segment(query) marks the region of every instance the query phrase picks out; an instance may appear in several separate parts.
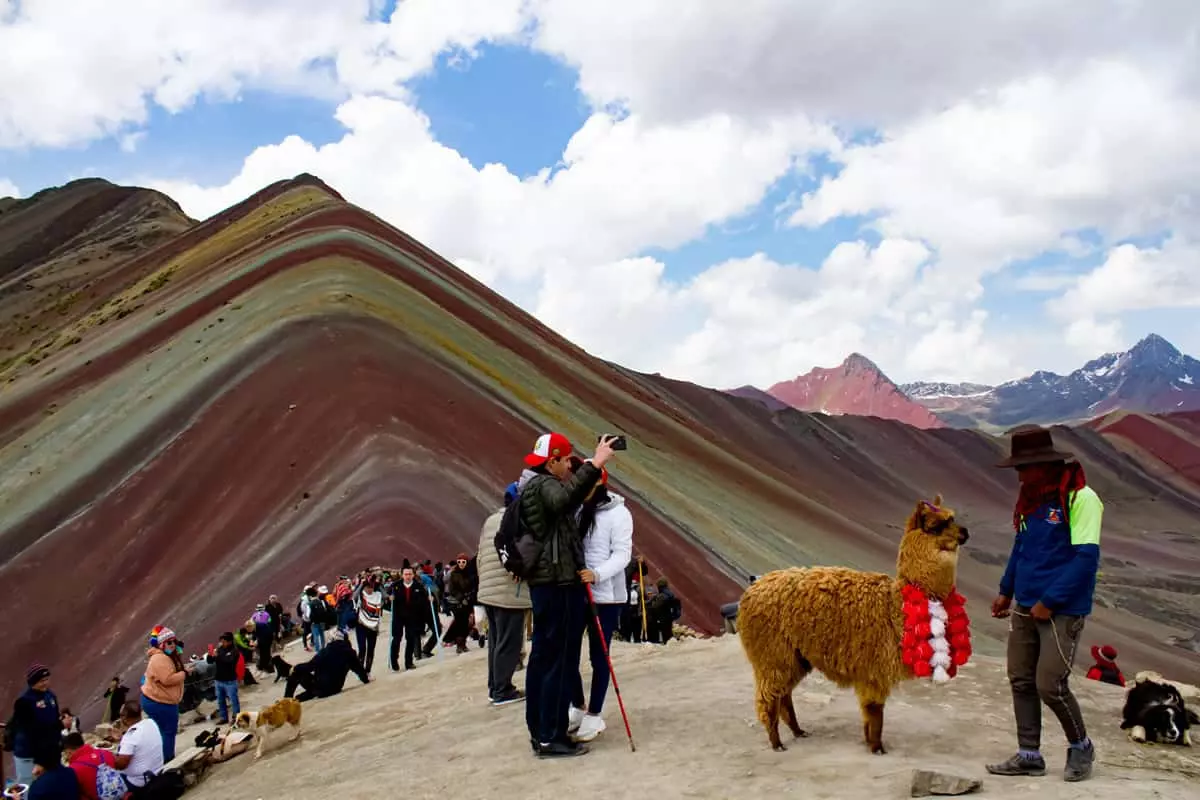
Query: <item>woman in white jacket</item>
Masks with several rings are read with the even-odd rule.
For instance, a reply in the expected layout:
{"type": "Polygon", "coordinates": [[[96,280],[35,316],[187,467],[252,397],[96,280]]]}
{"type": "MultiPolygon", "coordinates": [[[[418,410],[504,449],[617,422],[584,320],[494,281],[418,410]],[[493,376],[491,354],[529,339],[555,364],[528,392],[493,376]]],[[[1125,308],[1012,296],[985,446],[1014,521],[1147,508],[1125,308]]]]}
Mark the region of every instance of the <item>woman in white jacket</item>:
{"type": "Polygon", "coordinates": [[[582,580],[591,584],[599,623],[604,635],[604,646],[600,644],[595,620],[589,619],[588,629],[589,653],[592,672],[590,694],[586,708],[582,677],[578,674],[574,701],[570,709],[568,731],[576,741],[591,741],[606,728],[601,713],[610,678],[605,652],[619,623],[621,612],[628,599],[626,568],[632,557],[633,520],[623,498],[609,491],[607,471],[602,471],[602,478],[585,500],[579,512],[579,529],[583,537],[585,568],[581,573],[582,580]]]}

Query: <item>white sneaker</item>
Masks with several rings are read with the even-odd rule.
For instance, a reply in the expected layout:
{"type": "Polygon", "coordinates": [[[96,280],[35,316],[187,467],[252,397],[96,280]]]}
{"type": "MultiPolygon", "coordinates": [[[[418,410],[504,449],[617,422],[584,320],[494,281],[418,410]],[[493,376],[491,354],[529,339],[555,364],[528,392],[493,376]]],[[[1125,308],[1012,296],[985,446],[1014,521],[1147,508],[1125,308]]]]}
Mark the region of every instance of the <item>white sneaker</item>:
{"type": "Polygon", "coordinates": [[[572,705],[569,709],[568,720],[568,734],[572,734],[578,730],[586,715],[585,709],[577,708],[572,705]]]}
{"type": "Polygon", "coordinates": [[[593,740],[606,729],[606,724],[601,716],[588,714],[583,719],[577,730],[573,735],[573,739],[578,742],[589,742],[593,740]]]}

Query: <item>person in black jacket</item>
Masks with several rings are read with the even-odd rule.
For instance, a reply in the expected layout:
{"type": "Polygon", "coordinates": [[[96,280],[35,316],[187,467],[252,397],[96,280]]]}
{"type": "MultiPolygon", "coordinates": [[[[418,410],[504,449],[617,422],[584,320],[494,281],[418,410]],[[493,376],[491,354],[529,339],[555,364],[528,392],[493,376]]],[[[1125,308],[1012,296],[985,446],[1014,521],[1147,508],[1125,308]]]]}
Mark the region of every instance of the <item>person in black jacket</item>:
{"type": "Polygon", "coordinates": [[[399,671],[399,648],[403,639],[405,644],[404,663],[406,671],[413,668],[421,636],[426,626],[431,623],[432,608],[429,597],[422,582],[415,578],[414,570],[406,565],[402,571],[401,580],[392,584],[391,616],[390,666],[393,671],[399,671]]]}
{"type": "Polygon", "coordinates": [[[345,639],[345,634],[336,629],[325,648],[308,661],[294,666],[286,684],[284,696],[291,698],[298,685],[305,690],[295,697],[300,702],[337,695],[342,691],[347,675],[352,671],[364,685],[371,680],[353,649],[345,639]]]}
{"type": "Polygon", "coordinates": [[[522,528],[529,531],[540,550],[526,582],[530,590],[534,634],[526,671],[526,720],[534,753],[541,758],[585,754],[589,748],[570,739],[568,714],[580,661],[583,635],[587,619],[587,600],[582,584],[583,577],[595,578],[586,568],[576,512],[601,475],[602,466],[613,456],[611,444],[615,437],[602,437],[592,458],[571,472],[571,445],[560,433],[541,435],[525,461],[526,467],[518,483],[518,505],[522,528]]]}
{"type": "Polygon", "coordinates": [[[225,632],[220,635],[218,647],[215,652],[208,655],[206,660],[215,665],[214,682],[219,709],[219,717],[221,724],[226,724],[240,712],[240,705],[238,691],[238,665],[243,657],[235,645],[233,632],[225,632]],[[232,718],[229,714],[230,706],[232,710],[232,718]]]}
{"type": "Polygon", "coordinates": [[[452,615],[452,623],[445,631],[442,642],[455,644],[457,653],[467,652],[466,640],[470,630],[469,618],[474,606],[474,593],[468,567],[469,559],[465,553],[459,553],[450,575],[447,588],[447,602],[452,615]]]}
{"type": "Polygon", "coordinates": [[[42,757],[52,761],[61,757],[62,726],[58,702],[55,694],[50,688],[50,670],[42,664],[34,664],[28,669],[26,677],[28,688],[14,703],[12,716],[5,734],[12,739],[16,782],[30,784],[36,760],[42,757]]]}

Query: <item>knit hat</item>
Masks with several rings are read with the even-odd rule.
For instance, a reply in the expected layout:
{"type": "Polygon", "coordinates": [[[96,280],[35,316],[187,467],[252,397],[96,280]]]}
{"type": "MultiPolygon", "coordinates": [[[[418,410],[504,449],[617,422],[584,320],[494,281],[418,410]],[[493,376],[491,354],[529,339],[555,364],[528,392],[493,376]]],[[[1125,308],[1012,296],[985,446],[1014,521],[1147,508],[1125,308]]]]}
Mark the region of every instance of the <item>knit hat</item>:
{"type": "Polygon", "coordinates": [[[49,668],[42,664],[36,663],[28,669],[26,677],[27,684],[31,687],[51,675],[49,668]]]}
{"type": "Polygon", "coordinates": [[[149,638],[149,647],[158,648],[163,642],[177,639],[174,631],[164,626],[160,625],[154,627],[150,633],[149,638]]]}
{"type": "Polygon", "coordinates": [[[1104,645],[1103,647],[1097,646],[1092,646],[1091,651],[1094,659],[1098,661],[1102,660],[1111,661],[1115,661],[1118,656],[1118,652],[1112,645],[1104,645]]]}
{"type": "Polygon", "coordinates": [[[552,432],[539,436],[531,453],[525,456],[524,463],[530,467],[536,467],[544,465],[551,458],[569,456],[572,450],[570,443],[562,434],[552,432]]]}

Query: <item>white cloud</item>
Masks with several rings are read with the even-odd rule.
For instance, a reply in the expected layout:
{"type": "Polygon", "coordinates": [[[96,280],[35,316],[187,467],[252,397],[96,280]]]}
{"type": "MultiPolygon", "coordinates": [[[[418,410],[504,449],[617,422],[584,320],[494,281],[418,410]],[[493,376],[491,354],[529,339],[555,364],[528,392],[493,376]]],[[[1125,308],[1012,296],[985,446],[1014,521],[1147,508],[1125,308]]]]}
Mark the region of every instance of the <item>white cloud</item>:
{"type": "Polygon", "coordinates": [[[0,178],[0,197],[21,197],[20,191],[15,183],[4,178],[0,178]]]}
{"type": "Polygon", "coordinates": [[[0,146],[59,145],[110,135],[133,148],[151,102],[175,112],[205,94],[228,98],[257,87],[336,98],[345,136],[319,148],[296,135],[255,149],[225,186],[144,179],[176,197],[192,216],[208,216],[278,179],[307,171],[434,248],[597,354],[637,367],[718,385],[773,382],[859,349],[901,378],[1002,380],[1030,367],[1026,353],[1091,353],[1122,338],[1121,316],[1136,308],[1164,307],[1189,296],[1177,274],[1189,242],[1200,241],[1195,211],[1200,160],[1200,60],[1194,57],[1200,5],[1186,0],[1008,0],[971,4],[942,0],[842,3],[696,0],[685,12],[668,0],[405,0],[383,21],[378,0],[219,0],[198,6],[127,0],[123,2],[26,0],[17,17],[0,5],[0,146]],[[482,42],[522,42],[574,64],[593,111],[553,167],[522,180],[500,163],[477,168],[434,138],[404,85],[447,51],[467,58],[482,42]],[[757,208],[774,183],[810,169],[810,156],[826,154],[840,170],[785,211],[793,227],[779,233],[780,251],[814,227],[846,217],[869,216],[879,242],[838,242],[812,264],[787,264],[755,252],[676,279],[647,249],[678,247],[757,208]],[[1006,265],[1048,252],[1078,259],[1096,247],[1079,236],[1096,230],[1104,249],[1123,238],[1175,232],[1162,251],[1112,251],[1105,265],[1081,279],[1046,271],[1007,282],[1019,290],[1065,291],[1031,330],[1009,331],[984,292],[1006,265]]]}

